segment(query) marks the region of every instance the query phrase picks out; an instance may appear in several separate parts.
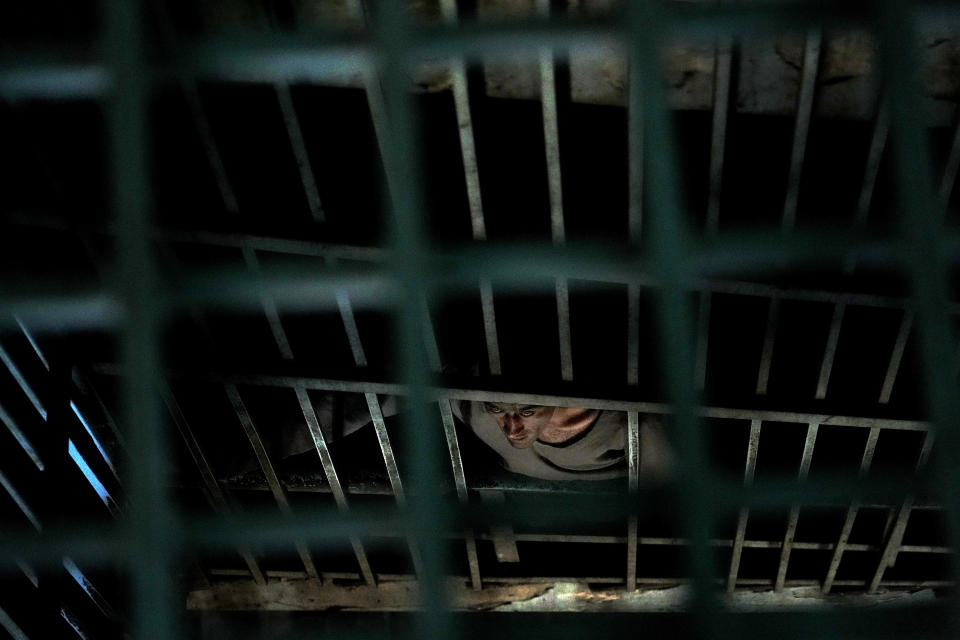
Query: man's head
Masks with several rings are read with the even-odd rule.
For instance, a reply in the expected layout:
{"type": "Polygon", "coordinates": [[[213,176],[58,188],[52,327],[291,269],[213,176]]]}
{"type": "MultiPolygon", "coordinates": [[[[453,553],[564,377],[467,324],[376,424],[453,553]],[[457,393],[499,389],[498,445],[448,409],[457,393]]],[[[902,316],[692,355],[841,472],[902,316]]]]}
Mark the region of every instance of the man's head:
{"type": "Polygon", "coordinates": [[[531,446],[538,438],[553,416],[555,408],[546,406],[490,402],[484,402],[484,408],[494,419],[513,448],[523,449],[531,446]]]}

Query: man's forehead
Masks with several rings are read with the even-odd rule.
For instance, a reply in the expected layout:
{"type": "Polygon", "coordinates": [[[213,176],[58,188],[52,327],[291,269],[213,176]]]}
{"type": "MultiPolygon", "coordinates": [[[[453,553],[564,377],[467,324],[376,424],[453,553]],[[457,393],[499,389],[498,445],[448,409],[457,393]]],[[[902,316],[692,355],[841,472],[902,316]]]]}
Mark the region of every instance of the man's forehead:
{"type": "Polygon", "coordinates": [[[486,406],[503,410],[513,410],[536,409],[544,408],[544,405],[520,404],[514,403],[492,402],[484,402],[486,406]]]}

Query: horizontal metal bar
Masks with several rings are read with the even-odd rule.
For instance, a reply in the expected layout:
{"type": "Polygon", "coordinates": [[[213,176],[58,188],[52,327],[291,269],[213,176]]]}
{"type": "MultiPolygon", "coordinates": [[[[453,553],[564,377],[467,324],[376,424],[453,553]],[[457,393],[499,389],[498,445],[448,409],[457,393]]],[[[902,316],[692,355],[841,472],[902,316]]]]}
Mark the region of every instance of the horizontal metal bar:
{"type": "MultiPolygon", "coordinates": [[[[623,578],[603,576],[531,576],[527,577],[507,576],[492,576],[486,580],[491,584],[534,584],[577,583],[623,585],[623,578]]],[[[954,586],[954,581],[908,581],[884,581],[880,586],[890,588],[914,589],[923,588],[940,588],[954,586]]],[[[689,579],[673,577],[638,577],[638,585],[667,587],[686,584],[689,579]]],[[[774,580],[761,578],[739,578],[736,586],[751,587],[771,587],[774,580]]],[[[360,576],[356,573],[342,572],[324,572],[322,576],[324,580],[359,580],[360,576]]],[[[382,582],[414,582],[418,577],[408,574],[381,574],[382,582]]],[[[290,572],[276,571],[268,572],[268,576],[280,579],[302,579],[306,576],[301,572],[290,572]]],[[[226,569],[215,569],[210,572],[216,576],[233,577],[241,577],[246,575],[244,570],[226,569]]],[[[790,580],[785,583],[786,588],[817,586],[818,581],[811,579],[790,580]]],[[[844,580],[836,582],[837,586],[850,587],[865,587],[865,580],[844,580]]],[[[465,582],[469,579],[464,576],[450,576],[465,582]]]]}
{"type": "MultiPolygon", "coordinates": [[[[425,388],[426,397],[433,402],[444,398],[483,402],[501,402],[587,408],[664,415],[673,413],[668,404],[549,394],[507,392],[490,390],[435,386],[425,388]]],[[[319,378],[302,376],[231,374],[175,370],[170,369],[165,374],[171,379],[189,379],[243,385],[295,388],[300,385],[308,389],[386,395],[406,395],[405,386],[395,383],[319,378]]],[[[708,418],[739,419],[802,424],[816,423],[822,426],[839,426],[916,431],[928,431],[929,425],[926,421],[837,415],[787,411],[709,406],[700,408],[697,415],[708,418]]],[[[95,373],[114,376],[123,375],[124,366],[110,363],[93,363],[89,369],[95,373]]]]}

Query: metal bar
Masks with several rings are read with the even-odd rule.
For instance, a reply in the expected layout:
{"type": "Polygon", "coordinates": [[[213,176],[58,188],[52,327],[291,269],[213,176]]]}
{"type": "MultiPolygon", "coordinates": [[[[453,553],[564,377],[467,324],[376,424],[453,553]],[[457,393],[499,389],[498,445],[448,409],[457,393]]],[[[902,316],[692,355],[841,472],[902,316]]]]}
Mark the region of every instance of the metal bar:
{"type": "MultiPolygon", "coordinates": [[[[628,412],[628,429],[627,433],[628,443],[628,491],[631,495],[636,494],[639,487],[640,457],[639,414],[635,412],[628,412]]],[[[637,514],[631,514],[628,519],[627,552],[627,562],[626,585],[627,591],[635,591],[637,583],[637,562],[638,524],[639,518],[637,514]]]]}
{"type": "Polygon", "coordinates": [[[114,621],[120,620],[117,613],[102,594],[73,561],[68,557],[64,557],[63,562],[63,567],[77,583],[88,596],[103,616],[109,620],[114,621]]]}
{"type": "MultiPolygon", "coordinates": [[[[507,247],[492,245],[449,253],[429,254],[446,268],[453,261],[458,267],[467,262],[471,264],[469,279],[473,280],[478,269],[485,275],[513,279],[500,286],[524,289],[539,286],[544,274],[549,270],[552,277],[558,272],[580,280],[649,286],[659,286],[659,280],[652,271],[639,268],[636,263],[616,260],[598,253],[596,245],[567,246],[547,249],[543,246],[507,247]],[[523,272],[516,271],[521,264],[528,269],[523,272]]],[[[297,255],[335,258],[383,263],[393,258],[390,249],[342,245],[251,235],[179,230],[154,230],[153,237],[158,241],[242,248],[247,245],[253,250],[297,255]]],[[[914,307],[915,303],[910,298],[860,293],[777,286],[770,284],[719,279],[689,278],[683,284],[690,290],[770,298],[774,296],[787,300],[835,303],[844,299],[849,305],[902,309],[914,307]]],[[[11,214],[3,218],[9,224],[61,230],[71,230],[82,228],[59,219],[37,215],[26,216],[11,214]]],[[[774,239],[760,236],[749,240],[749,246],[732,242],[729,246],[715,250],[736,255],[748,248],[755,252],[773,244],[774,239]]],[[[442,285],[453,286],[463,283],[468,269],[464,268],[440,280],[442,285]]],[[[810,236],[810,242],[823,245],[840,242],[840,238],[830,235],[816,234],[810,236]]],[[[896,248],[877,244],[872,250],[889,256],[896,248]]],[[[250,281],[239,273],[217,272],[219,278],[235,275],[247,286],[250,281]]],[[[952,315],[960,314],[960,302],[949,302],[947,308],[952,315]]],[[[91,228],[91,232],[112,235],[116,231],[111,228],[91,228]]],[[[944,250],[958,245],[946,234],[944,250]]],[[[74,304],[95,303],[87,298],[75,297],[74,304]]],[[[104,309],[96,309],[104,321],[111,318],[104,309]]],[[[347,280],[358,275],[351,272],[337,276],[347,280]]],[[[793,250],[811,250],[804,241],[793,250]]],[[[789,241],[785,241],[784,251],[790,250],[789,241]]],[[[282,276],[275,284],[285,286],[282,276]]],[[[201,299],[218,300],[215,295],[201,299]]],[[[330,305],[324,300],[323,307],[330,305]]]]}
{"type": "Polygon", "coordinates": [[[733,39],[725,38],[715,47],[715,63],[713,109],[708,207],[706,222],[707,233],[713,234],[717,232],[719,225],[720,202],[730,95],[733,39]]]}
{"type": "Polygon", "coordinates": [[[5,366],[18,385],[44,421],[47,421],[47,411],[43,403],[26,378],[14,362],[6,350],[0,344],[0,360],[5,366]]]}
{"type": "Polygon", "coordinates": [[[179,606],[175,602],[172,565],[177,549],[177,511],[166,492],[166,468],[170,459],[165,431],[161,426],[158,388],[160,367],[159,344],[160,337],[159,276],[150,236],[152,199],[148,160],[150,156],[147,131],[148,102],[153,76],[147,64],[145,31],[141,3],[135,0],[102,1],[106,57],[114,85],[107,108],[108,151],[112,206],[118,225],[117,262],[119,277],[114,285],[125,312],[121,344],[123,356],[131,375],[123,381],[122,395],[127,424],[136,425],[130,435],[130,457],[138,463],[130,466],[130,527],[132,535],[126,547],[130,560],[131,635],[135,638],[164,640],[178,637],[179,606]]]}
{"type": "MultiPolygon", "coordinates": [[[[262,308],[269,324],[271,332],[283,359],[292,360],[294,356],[280,318],[275,299],[271,296],[265,293],[261,297],[262,308]]],[[[260,263],[255,250],[249,247],[243,247],[242,251],[245,263],[252,273],[257,274],[261,273],[260,263]]]]}
{"type": "Polygon", "coordinates": [[[889,114],[886,105],[881,103],[875,121],[862,184],[856,207],[855,222],[857,229],[862,229],[865,225],[869,215],[881,164],[889,131],[889,114]]]}
{"type": "Polygon", "coordinates": [[[337,304],[355,363],[358,368],[363,368],[367,366],[367,361],[359,333],[349,295],[344,291],[340,290],[335,293],[337,304]]]}
{"type": "Polygon", "coordinates": [[[489,367],[491,375],[498,376],[502,373],[497,329],[492,286],[489,280],[481,278],[480,285],[481,306],[483,315],[485,340],[489,367]]]}
{"type": "MultiPolygon", "coordinates": [[[[946,530],[953,546],[960,544],[960,503],[957,499],[956,487],[960,486],[960,407],[956,395],[956,382],[945,374],[952,369],[949,348],[954,342],[954,326],[945,310],[951,287],[952,275],[938,253],[941,233],[945,227],[943,217],[938,210],[931,178],[929,148],[921,103],[917,98],[920,88],[916,72],[918,62],[910,3],[901,0],[884,4],[879,14],[879,33],[884,44],[881,53],[886,85],[891,86],[891,116],[896,125],[892,130],[896,181],[898,234],[909,249],[902,254],[917,304],[918,342],[926,405],[936,430],[940,454],[934,458],[933,476],[937,478],[945,510],[946,530]]],[[[949,558],[952,576],[960,576],[960,558],[955,555],[949,558]]],[[[955,619],[946,632],[952,635],[960,634],[960,624],[955,619]]],[[[932,433],[927,433],[925,448],[930,444],[932,433]]],[[[954,593],[952,605],[956,607],[958,600],[954,593]]]]}
{"type": "MultiPolygon", "coordinates": [[[[822,588],[823,593],[829,593],[835,581],[836,573],[839,567],[845,549],[849,548],[848,540],[857,514],[860,507],[859,502],[853,502],[847,509],[839,538],[835,546],[822,588]]],[[[879,428],[872,428],[869,433],[860,465],[859,472],[862,477],[868,472],[871,464],[880,432],[879,428]]]]}
{"type": "MultiPolygon", "coordinates": [[[[452,412],[449,400],[441,400],[439,404],[459,501],[463,504],[467,504],[469,500],[465,474],[452,412]]],[[[474,590],[482,590],[482,581],[480,572],[474,530],[464,530],[464,536],[470,573],[471,584],[474,590]]]]}
{"type": "MultiPolygon", "coordinates": [[[[563,196],[559,142],[559,128],[557,104],[557,90],[554,69],[554,55],[552,49],[542,49],[539,54],[539,71],[548,183],[550,206],[551,234],[554,244],[562,245],[565,240],[565,230],[563,210],[563,196]]],[[[537,0],[537,11],[541,16],[550,17],[550,0],[537,0]]]]}
{"type": "MultiPolygon", "coordinates": [[[[493,542],[497,561],[501,563],[515,563],[520,562],[519,554],[516,543],[516,537],[512,525],[507,522],[497,522],[490,525],[491,538],[493,542]]],[[[501,505],[506,503],[506,497],[503,491],[495,490],[484,490],[479,492],[481,499],[488,504],[501,505]]]]}
{"type": "MultiPolygon", "coordinates": [[[[505,392],[497,390],[432,386],[423,390],[430,400],[445,398],[484,402],[503,402],[577,407],[667,415],[674,413],[672,406],[664,403],[642,402],[617,399],[532,393],[505,392]]],[[[705,406],[696,411],[699,417],[708,418],[740,419],[801,424],[817,423],[826,426],[841,426],[863,428],[878,428],[908,431],[927,431],[930,425],[925,421],[774,410],[705,406]]],[[[309,389],[342,392],[365,393],[402,396],[409,392],[404,384],[349,380],[316,378],[303,376],[200,373],[192,371],[168,370],[166,375],[172,379],[188,379],[231,384],[293,388],[301,385],[309,389]]],[[[114,376],[127,375],[123,366],[101,363],[90,366],[95,373],[114,376]]]]}
{"type": "MultiPolygon", "coordinates": [[[[225,514],[230,513],[231,509],[217,479],[212,467],[172,391],[169,387],[163,387],[162,393],[163,400],[201,476],[205,490],[205,494],[215,512],[219,514],[225,514]]],[[[252,552],[247,546],[240,546],[237,550],[247,566],[250,573],[256,583],[260,585],[265,584],[264,574],[252,552]]]]}
{"type": "MultiPolygon", "coordinates": [[[[883,552],[868,587],[868,593],[875,593],[883,577],[884,571],[895,563],[914,503],[914,497],[909,497],[902,502],[899,508],[893,525],[884,545],[883,552]]],[[[932,449],[934,437],[932,432],[927,432],[917,462],[915,469],[918,473],[926,465],[932,449]]]]}
{"type": "Polygon", "coordinates": [[[8,430],[39,471],[43,471],[45,466],[32,442],[1,403],[0,406],[0,421],[6,426],[8,430]]]}
{"type": "MultiPolygon", "coordinates": [[[[748,508],[741,508],[738,517],[738,522],[735,536],[732,546],[732,552],[726,587],[728,593],[733,591],[736,585],[742,551],[745,545],[745,536],[749,512],[748,508]]],[[[744,483],[749,484],[753,482],[759,446],[759,440],[762,422],[758,420],[751,421],[744,475],[744,483]]]]}
{"type": "Polygon", "coordinates": [[[0,606],[0,626],[15,640],[29,640],[28,636],[23,631],[16,623],[10,615],[0,606]]]}
{"type": "MultiPolygon", "coordinates": [[[[549,195],[552,242],[561,247],[565,242],[565,229],[563,209],[563,187],[562,183],[556,82],[554,67],[554,55],[552,49],[542,49],[539,54],[539,72],[549,195]]],[[[573,380],[573,374],[568,283],[566,278],[558,278],[556,282],[556,292],[561,365],[561,376],[564,381],[573,380]]],[[[550,0],[537,0],[537,10],[540,15],[550,17],[550,0]]]]}
{"type": "MultiPolygon", "coordinates": [[[[775,591],[781,591],[784,585],[794,536],[799,516],[800,506],[795,504],[791,509],[788,519],[788,523],[781,550],[778,572],[775,583],[775,591]]],[[[808,428],[798,476],[802,480],[807,478],[817,436],[819,424],[809,424],[808,428]]]]}
{"type": "Polygon", "coordinates": [[[756,391],[756,395],[765,395],[767,391],[777,329],[780,301],[779,296],[771,296],[769,304],[767,321],[762,350],[757,382],[756,391]]]}
{"type": "MultiPolygon", "coordinates": [[[[276,502],[283,516],[290,516],[292,511],[283,488],[257,429],[241,397],[237,388],[234,384],[226,383],[224,389],[252,447],[276,502]]],[[[295,540],[294,544],[308,575],[313,579],[320,580],[309,550],[303,541],[295,540]]]]}
{"type": "Polygon", "coordinates": [[[700,391],[704,390],[707,368],[707,363],[709,344],[709,336],[711,305],[711,296],[709,292],[700,293],[699,304],[697,336],[697,343],[695,359],[695,383],[700,391]]]}
{"type": "Polygon", "coordinates": [[[289,86],[288,82],[275,82],[274,85],[288,137],[297,163],[299,173],[313,220],[318,223],[325,222],[325,216],[314,175],[289,86]]]}
{"type": "MultiPolygon", "coordinates": [[[[239,207],[233,187],[230,181],[218,146],[213,135],[213,131],[205,111],[196,81],[183,73],[179,78],[179,83],[213,175],[222,201],[227,212],[233,215],[239,214],[239,207]]],[[[169,52],[175,51],[178,45],[178,38],[164,2],[151,2],[150,6],[156,16],[163,47],[169,52]]]]}
{"type": "MultiPolygon", "coordinates": [[[[881,101],[875,120],[861,188],[855,211],[853,230],[857,233],[862,233],[866,226],[875,192],[875,188],[889,132],[889,116],[886,104],[881,101]]],[[[856,260],[853,256],[844,260],[844,273],[848,275],[852,274],[856,265],[856,260]]]]}
{"type": "Polygon", "coordinates": [[[893,387],[897,377],[907,341],[911,330],[914,316],[913,311],[907,310],[902,318],[896,339],[885,376],[879,399],[879,404],[888,404],[893,387]]]}
{"type": "MultiPolygon", "coordinates": [[[[459,137],[471,218],[472,233],[475,240],[484,240],[486,235],[475,143],[465,66],[463,59],[455,58],[449,61],[454,102],[458,125],[459,137]]],[[[441,8],[445,22],[454,26],[458,21],[458,13],[456,0],[441,0],[441,8]]]]}
{"type": "MultiPolygon", "coordinates": [[[[452,89],[457,120],[463,166],[471,219],[471,227],[474,240],[481,241],[486,239],[486,232],[472,118],[469,99],[469,92],[464,61],[458,57],[450,60],[452,89]]],[[[491,281],[482,278],[480,284],[481,306],[489,367],[491,375],[501,375],[500,357],[491,281]]],[[[456,0],[441,0],[441,8],[446,22],[452,24],[458,23],[456,0]]]]}
{"type": "Polygon", "coordinates": [[[825,398],[832,370],[839,339],[846,303],[844,302],[838,302],[834,307],[831,325],[821,365],[815,396],[816,399],[821,400],[825,398]]]}
{"type": "MultiPolygon", "coordinates": [[[[349,512],[349,505],[342,487],[318,419],[306,389],[299,386],[296,390],[297,397],[311,436],[321,461],[328,484],[339,509],[344,512],[349,512]]],[[[350,536],[350,543],[366,584],[376,586],[376,580],[361,540],[356,536],[350,536]]]]}
{"type": "Polygon", "coordinates": [[[573,374],[570,317],[570,308],[568,282],[566,278],[557,278],[556,283],[556,294],[560,350],[561,376],[564,381],[573,381],[573,374]]]}
{"type": "Polygon", "coordinates": [[[415,564],[419,561],[419,596],[422,612],[418,617],[416,632],[422,637],[456,638],[458,634],[449,612],[449,597],[442,578],[449,572],[447,555],[438,538],[439,532],[446,529],[449,516],[439,491],[443,475],[443,446],[425,426],[430,418],[426,410],[424,389],[429,375],[429,367],[420,343],[422,339],[422,298],[430,299],[430,267],[425,260],[429,237],[424,226],[423,180],[420,174],[419,121],[409,94],[406,60],[415,40],[403,4],[398,0],[393,0],[379,4],[376,35],[381,54],[379,61],[384,80],[384,91],[390,106],[391,126],[384,139],[384,166],[392,196],[394,245],[398,259],[394,264],[403,302],[395,314],[398,328],[396,346],[400,369],[409,388],[410,409],[404,416],[404,436],[409,444],[415,473],[411,476],[415,497],[409,502],[409,520],[413,534],[411,548],[415,564]]]}
{"type": "Polygon", "coordinates": [[[792,144],[786,196],[783,213],[782,226],[784,230],[791,230],[795,227],[798,200],[805,152],[814,101],[821,46],[821,32],[817,29],[810,29],[806,34],[802,75],[798,98],[796,118],[792,144]]]}
{"type": "Polygon", "coordinates": [[[630,3],[626,15],[630,43],[628,119],[640,120],[642,114],[636,110],[642,102],[648,142],[658,161],[648,164],[647,182],[651,187],[649,225],[651,257],[663,279],[656,310],[661,344],[667,345],[661,364],[667,394],[674,405],[672,426],[675,442],[679,442],[677,476],[686,489],[679,496],[680,523],[690,540],[686,558],[692,583],[691,608],[694,626],[706,635],[717,602],[712,590],[714,563],[713,552],[708,543],[708,533],[713,527],[713,515],[709,499],[711,472],[706,456],[704,436],[696,418],[699,396],[693,384],[695,358],[691,346],[694,328],[686,297],[680,284],[687,273],[691,256],[687,236],[688,232],[682,212],[675,146],[665,98],[660,83],[658,48],[663,32],[659,5],[652,3],[630,3]]]}
{"type": "Polygon", "coordinates": [[[639,354],[640,332],[639,326],[640,318],[640,288],[634,285],[628,285],[628,320],[627,381],[628,385],[637,385],[639,381],[639,354]]]}
{"type": "Polygon", "coordinates": [[[950,152],[945,167],[938,194],[939,200],[942,210],[946,210],[951,197],[960,167],[960,117],[958,117],[950,152]]]}

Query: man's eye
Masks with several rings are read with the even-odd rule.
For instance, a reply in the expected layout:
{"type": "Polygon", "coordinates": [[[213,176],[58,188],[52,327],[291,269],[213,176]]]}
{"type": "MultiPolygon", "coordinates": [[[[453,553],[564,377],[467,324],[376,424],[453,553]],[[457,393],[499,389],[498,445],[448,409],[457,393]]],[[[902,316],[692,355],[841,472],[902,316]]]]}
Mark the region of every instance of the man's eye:
{"type": "Polygon", "coordinates": [[[524,410],[520,412],[521,416],[528,417],[534,415],[535,411],[536,410],[524,410]]]}
{"type": "Polygon", "coordinates": [[[503,413],[503,409],[493,406],[488,406],[487,405],[486,410],[491,413],[503,413]]]}

